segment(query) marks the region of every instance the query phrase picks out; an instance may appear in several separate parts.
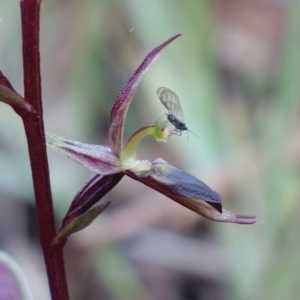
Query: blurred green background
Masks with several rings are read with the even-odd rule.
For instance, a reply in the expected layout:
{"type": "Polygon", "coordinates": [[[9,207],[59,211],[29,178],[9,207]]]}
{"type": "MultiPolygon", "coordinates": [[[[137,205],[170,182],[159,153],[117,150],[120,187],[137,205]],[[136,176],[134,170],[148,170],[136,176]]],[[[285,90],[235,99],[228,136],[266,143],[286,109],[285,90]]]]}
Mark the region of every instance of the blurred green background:
{"type": "MultiPolygon", "coordinates": [[[[216,223],[208,221],[138,183],[126,178],[106,197],[114,202],[90,227],[70,238],[65,251],[65,255],[71,299],[106,299],[110,300],[137,299],[233,300],[238,299],[299,299],[300,289],[299,189],[300,137],[299,125],[300,59],[300,2],[296,0],[217,0],[213,1],[145,0],[87,0],[51,1],[43,0],[41,14],[41,62],[45,125],[46,131],[82,142],[107,145],[110,109],[119,91],[149,51],[176,33],[182,33],[182,37],[167,47],[149,71],[139,87],[129,111],[126,125],[125,138],[138,128],[154,122],[166,112],[155,94],[160,85],[168,87],[180,97],[187,125],[199,138],[185,133],[180,137],[174,136],[165,144],[146,139],[139,147],[139,157],[151,160],[160,157],[192,173],[223,195],[223,206],[233,212],[257,216],[258,224],[250,226],[216,223]]],[[[0,247],[16,259],[24,271],[36,299],[50,299],[39,243],[26,141],[20,118],[7,106],[0,103],[0,247]]],[[[0,1],[0,68],[18,92],[23,93],[22,57],[19,1],[0,1]]],[[[75,194],[92,174],[80,166],[49,150],[49,161],[57,225],[66,212],[75,194]]]]}

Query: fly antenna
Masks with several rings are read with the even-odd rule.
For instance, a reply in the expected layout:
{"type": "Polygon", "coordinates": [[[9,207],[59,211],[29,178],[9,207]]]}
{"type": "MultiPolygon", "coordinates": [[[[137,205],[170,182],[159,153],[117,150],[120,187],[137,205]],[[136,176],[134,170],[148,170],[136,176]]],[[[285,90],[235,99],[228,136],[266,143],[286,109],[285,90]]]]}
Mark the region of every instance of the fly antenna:
{"type": "Polygon", "coordinates": [[[188,129],[186,130],[189,132],[190,132],[199,139],[199,138],[195,133],[188,129]]]}
{"type": "Polygon", "coordinates": [[[166,115],[168,114],[163,114],[159,119],[154,122],[156,123],[160,120],[166,115]]]}

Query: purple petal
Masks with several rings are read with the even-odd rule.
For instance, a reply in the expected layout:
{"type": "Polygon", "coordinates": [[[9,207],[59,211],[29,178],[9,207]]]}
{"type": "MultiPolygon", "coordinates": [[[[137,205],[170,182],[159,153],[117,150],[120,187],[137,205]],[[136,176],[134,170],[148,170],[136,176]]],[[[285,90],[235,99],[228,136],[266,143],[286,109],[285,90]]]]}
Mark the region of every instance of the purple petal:
{"type": "Polygon", "coordinates": [[[96,211],[103,211],[107,205],[99,206],[98,210],[89,212],[92,214],[86,215],[90,208],[103,198],[112,188],[116,186],[123,177],[125,173],[116,173],[118,174],[106,175],[94,175],[82,188],[77,194],[74,198],[69,209],[60,226],[57,234],[55,239],[54,239],[53,243],[62,243],[66,242],[68,236],[74,232],[80,230],[85,227],[89,225],[88,221],[93,219],[89,217],[95,215],[96,211]],[[83,219],[80,217],[83,216],[83,219]]]}
{"type": "Polygon", "coordinates": [[[157,160],[152,165],[151,169],[146,171],[136,171],[137,169],[126,170],[126,174],[132,178],[154,189],[170,198],[180,204],[209,219],[220,222],[227,222],[243,224],[252,224],[256,222],[255,217],[251,216],[237,215],[222,209],[221,200],[221,196],[212,190],[204,183],[188,173],[161,160],[157,160]]]}
{"type": "Polygon", "coordinates": [[[73,200],[67,214],[62,222],[63,224],[77,217],[81,214],[85,212],[101,199],[104,196],[124,177],[124,173],[116,173],[118,174],[106,175],[100,175],[98,174],[93,176],[81,189],[76,195],[73,200]]]}
{"type": "Polygon", "coordinates": [[[54,151],[60,152],[64,154],[73,160],[87,168],[96,173],[105,175],[117,173],[121,171],[121,165],[119,157],[111,152],[110,148],[97,145],[86,144],[74,141],[69,140],[53,135],[48,135],[57,141],[48,144],[54,151]]]}
{"type": "Polygon", "coordinates": [[[109,132],[109,140],[111,148],[113,153],[120,155],[123,148],[123,134],[125,121],[128,109],[133,96],[136,90],[138,85],[152,64],[160,54],[162,50],[174,40],[181,35],[177,34],[166,41],[152,50],[146,57],[142,63],[135,72],[128,82],[122,89],[114,103],[111,113],[111,120],[109,132]]]}
{"type": "Polygon", "coordinates": [[[100,214],[109,206],[110,202],[106,202],[102,204],[100,204],[90,209],[68,223],[64,223],[60,228],[53,242],[53,244],[64,244],[67,240],[67,239],[70,235],[83,229],[90,225],[99,214],[100,214]]]}
{"type": "Polygon", "coordinates": [[[31,299],[32,297],[27,283],[21,269],[13,259],[9,255],[2,251],[0,251],[0,299],[14,300],[31,299]]]}
{"type": "Polygon", "coordinates": [[[163,185],[167,186],[170,191],[175,194],[187,198],[192,198],[205,201],[215,208],[221,213],[222,209],[221,203],[222,199],[221,195],[209,188],[205,183],[188,173],[181,169],[171,165],[166,162],[161,162],[155,161],[152,166],[153,173],[150,177],[163,185]]]}
{"type": "Polygon", "coordinates": [[[154,162],[151,167],[152,168],[145,171],[135,171],[139,168],[129,169],[125,173],[129,176],[147,185],[172,199],[177,202],[195,211],[197,210],[197,205],[205,205],[206,202],[215,209],[222,213],[221,197],[218,193],[210,189],[208,186],[198,179],[184,171],[165,162],[161,163],[154,162]]]}

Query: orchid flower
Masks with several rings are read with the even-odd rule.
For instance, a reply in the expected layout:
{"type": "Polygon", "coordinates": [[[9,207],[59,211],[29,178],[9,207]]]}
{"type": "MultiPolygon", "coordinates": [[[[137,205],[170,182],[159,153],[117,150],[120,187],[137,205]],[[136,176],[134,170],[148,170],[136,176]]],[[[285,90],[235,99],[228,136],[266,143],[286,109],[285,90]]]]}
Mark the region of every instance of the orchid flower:
{"type": "Polygon", "coordinates": [[[58,244],[66,241],[69,235],[86,227],[108,206],[110,202],[94,205],[126,175],[156,190],[189,209],[209,219],[220,222],[227,222],[243,224],[255,224],[255,217],[234,214],[222,208],[221,196],[197,178],[159,158],[152,162],[145,160],[140,161],[135,153],[138,145],[144,137],[151,135],[158,141],[166,142],[170,133],[166,121],[157,122],[152,125],[143,127],[134,132],[125,145],[123,143],[123,133],[128,109],[139,83],[151,66],[161,53],[163,49],[181,35],[177,34],[155,48],[149,53],[119,94],[112,107],[109,132],[109,147],[100,145],[84,144],[53,135],[47,135],[54,140],[47,145],[56,151],[64,154],[68,157],[87,168],[96,174],[82,188],[75,197],[59,229],[54,243],[58,244]]]}

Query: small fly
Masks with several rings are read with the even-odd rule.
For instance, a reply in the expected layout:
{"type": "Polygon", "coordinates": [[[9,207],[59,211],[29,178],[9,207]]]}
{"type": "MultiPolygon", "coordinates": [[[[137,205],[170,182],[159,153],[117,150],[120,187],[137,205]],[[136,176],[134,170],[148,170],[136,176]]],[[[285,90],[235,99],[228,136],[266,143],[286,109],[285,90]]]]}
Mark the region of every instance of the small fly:
{"type": "Polygon", "coordinates": [[[179,98],[176,94],[169,89],[165,87],[160,87],[157,91],[158,96],[161,102],[166,108],[168,110],[167,117],[168,121],[176,128],[170,132],[172,132],[172,134],[176,134],[181,136],[181,132],[186,130],[191,132],[192,133],[196,136],[193,132],[192,132],[186,127],[186,123],[181,106],[179,98]]]}

